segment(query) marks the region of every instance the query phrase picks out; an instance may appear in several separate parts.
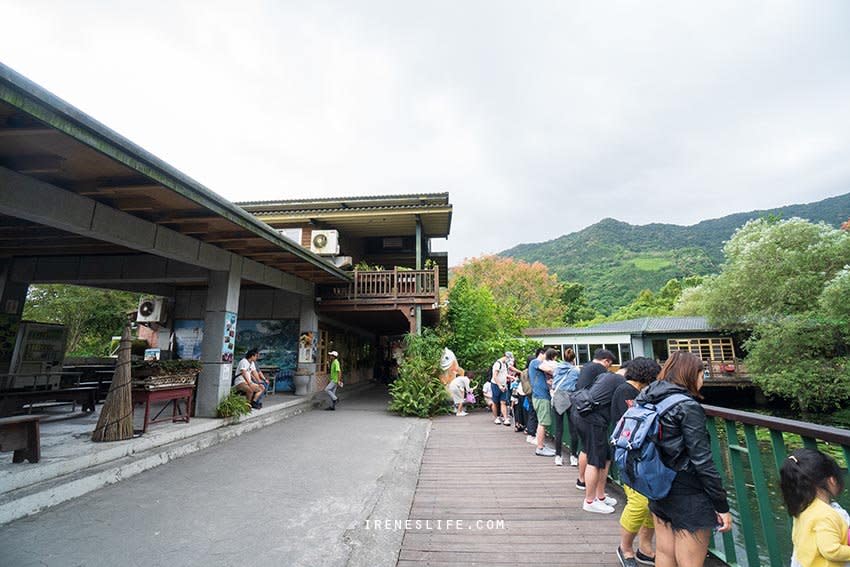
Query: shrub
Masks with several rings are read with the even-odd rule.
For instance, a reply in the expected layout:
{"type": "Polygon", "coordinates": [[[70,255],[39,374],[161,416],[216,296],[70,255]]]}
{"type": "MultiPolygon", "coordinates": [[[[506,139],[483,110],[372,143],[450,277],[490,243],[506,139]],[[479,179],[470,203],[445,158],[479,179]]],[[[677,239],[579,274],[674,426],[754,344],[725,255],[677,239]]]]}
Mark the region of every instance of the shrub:
{"type": "Polygon", "coordinates": [[[439,380],[440,371],[439,364],[444,346],[440,337],[434,333],[427,330],[421,336],[407,335],[405,339],[406,347],[405,357],[399,367],[399,377],[389,387],[392,400],[389,406],[390,410],[408,416],[426,417],[449,412],[448,395],[445,387],[439,380]]]}
{"type": "Polygon", "coordinates": [[[233,417],[234,421],[238,421],[244,415],[248,415],[252,409],[246,397],[242,396],[235,388],[231,390],[229,395],[220,402],[216,409],[217,416],[223,418],[233,417]]]}

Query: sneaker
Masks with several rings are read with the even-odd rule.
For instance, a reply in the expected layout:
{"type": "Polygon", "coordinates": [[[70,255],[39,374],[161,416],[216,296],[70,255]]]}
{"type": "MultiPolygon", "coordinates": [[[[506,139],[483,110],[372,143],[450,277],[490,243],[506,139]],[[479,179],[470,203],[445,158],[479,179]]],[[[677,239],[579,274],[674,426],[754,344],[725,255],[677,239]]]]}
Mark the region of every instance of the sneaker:
{"type": "Polygon", "coordinates": [[[555,460],[555,465],[558,466],[563,466],[563,457],[559,455],[556,455],[555,460]]]}
{"type": "Polygon", "coordinates": [[[469,415],[468,414],[468,413],[464,411],[464,412],[457,413],[456,415],[460,417],[469,415]]]}
{"type": "Polygon", "coordinates": [[[537,448],[535,451],[535,455],[540,456],[547,457],[551,457],[555,456],[555,450],[548,447],[541,448],[537,448]]]}
{"type": "Polygon", "coordinates": [[[605,504],[612,507],[616,506],[617,502],[618,502],[617,499],[611,497],[607,495],[606,495],[604,500],[601,501],[605,503],[605,504]]]}
{"type": "Polygon", "coordinates": [[[571,454],[569,458],[570,466],[575,467],[577,467],[579,463],[577,457],[571,454]]]}
{"type": "Polygon", "coordinates": [[[588,512],[604,514],[612,514],[615,510],[613,507],[609,506],[602,501],[598,500],[594,500],[593,502],[589,503],[586,501],[584,501],[583,506],[583,510],[588,512]]]}
{"type": "Polygon", "coordinates": [[[649,566],[654,567],[655,563],[655,557],[644,554],[639,548],[635,555],[636,562],[641,565],[649,566]]]}
{"type": "Polygon", "coordinates": [[[503,421],[503,425],[508,426],[512,425],[511,424],[510,418],[507,418],[503,421]]]}
{"type": "Polygon", "coordinates": [[[494,419],[494,424],[501,424],[502,422],[502,418],[500,417],[498,417],[494,419]]]}
{"type": "Polygon", "coordinates": [[[526,442],[530,444],[536,444],[536,439],[535,437],[531,435],[527,435],[526,438],[526,442]]]}
{"type": "Polygon", "coordinates": [[[617,552],[617,556],[620,563],[622,567],[637,567],[637,562],[635,557],[625,557],[623,552],[618,545],[617,552]]]}
{"type": "Polygon", "coordinates": [[[577,490],[581,490],[582,491],[586,490],[586,483],[582,481],[579,479],[577,479],[575,486],[577,490]]]}

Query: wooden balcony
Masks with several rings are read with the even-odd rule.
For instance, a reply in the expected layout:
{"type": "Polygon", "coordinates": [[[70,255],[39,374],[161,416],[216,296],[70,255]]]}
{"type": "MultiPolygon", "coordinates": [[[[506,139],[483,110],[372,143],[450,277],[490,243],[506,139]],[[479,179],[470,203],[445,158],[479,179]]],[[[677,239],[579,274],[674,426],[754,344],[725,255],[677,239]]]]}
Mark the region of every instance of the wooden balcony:
{"type": "Polygon", "coordinates": [[[392,270],[374,271],[354,271],[354,281],[346,286],[322,287],[319,291],[319,302],[322,309],[345,310],[363,310],[421,305],[423,309],[437,309],[439,304],[439,273],[438,268],[426,270],[409,270],[396,268],[392,270]]]}

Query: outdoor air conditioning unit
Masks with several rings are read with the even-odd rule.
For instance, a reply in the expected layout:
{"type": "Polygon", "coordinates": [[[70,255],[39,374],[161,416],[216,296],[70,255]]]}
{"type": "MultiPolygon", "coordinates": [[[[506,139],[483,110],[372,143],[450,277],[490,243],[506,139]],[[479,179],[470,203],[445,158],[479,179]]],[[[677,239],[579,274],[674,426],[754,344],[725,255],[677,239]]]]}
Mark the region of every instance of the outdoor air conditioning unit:
{"type": "Polygon", "coordinates": [[[312,252],[321,255],[339,255],[339,242],[337,230],[313,230],[311,236],[311,243],[310,248],[312,252]]]}
{"type": "Polygon", "coordinates": [[[164,322],[166,314],[165,311],[164,299],[148,297],[140,299],[136,320],[137,322],[154,323],[159,323],[164,322]]]}

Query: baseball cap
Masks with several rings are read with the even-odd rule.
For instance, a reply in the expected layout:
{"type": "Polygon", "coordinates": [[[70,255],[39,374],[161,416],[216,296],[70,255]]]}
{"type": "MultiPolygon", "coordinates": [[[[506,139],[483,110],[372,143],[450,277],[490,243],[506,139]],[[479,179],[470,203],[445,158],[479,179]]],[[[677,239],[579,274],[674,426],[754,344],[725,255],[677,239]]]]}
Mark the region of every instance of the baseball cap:
{"type": "Polygon", "coordinates": [[[327,354],[330,356],[338,357],[338,352],[336,351],[331,351],[327,354]]]}

